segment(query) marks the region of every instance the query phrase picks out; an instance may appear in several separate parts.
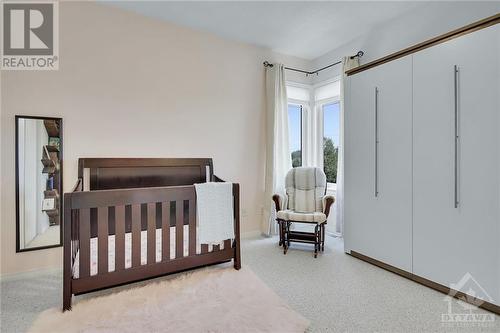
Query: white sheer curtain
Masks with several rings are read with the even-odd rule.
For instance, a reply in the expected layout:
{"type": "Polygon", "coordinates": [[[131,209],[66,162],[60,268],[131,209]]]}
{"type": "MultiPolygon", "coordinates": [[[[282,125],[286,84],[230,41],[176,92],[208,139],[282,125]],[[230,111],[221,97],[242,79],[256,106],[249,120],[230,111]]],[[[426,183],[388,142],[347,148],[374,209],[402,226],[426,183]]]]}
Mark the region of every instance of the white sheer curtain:
{"type": "Polygon", "coordinates": [[[343,161],[344,131],[344,90],[347,77],[345,73],[348,70],[359,66],[359,58],[344,57],[342,63],[342,74],[340,90],[340,104],[341,108],[340,117],[340,139],[338,156],[336,202],[336,231],[339,235],[343,233],[344,216],[344,197],[343,193],[344,171],[343,161]]]}
{"type": "Polygon", "coordinates": [[[274,67],[266,67],[266,165],[265,188],[265,199],[263,222],[263,233],[269,236],[277,233],[276,222],[276,213],[272,197],[274,193],[284,195],[285,187],[285,175],[292,166],[291,157],[289,149],[288,114],[288,106],[285,75],[283,64],[274,64],[274,67]]]}

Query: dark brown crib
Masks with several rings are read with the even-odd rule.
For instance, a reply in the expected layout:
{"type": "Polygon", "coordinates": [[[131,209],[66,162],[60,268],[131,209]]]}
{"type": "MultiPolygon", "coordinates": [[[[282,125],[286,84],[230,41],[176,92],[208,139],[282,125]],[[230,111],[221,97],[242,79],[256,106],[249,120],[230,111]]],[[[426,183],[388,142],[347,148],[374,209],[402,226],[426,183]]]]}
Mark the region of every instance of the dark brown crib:
{"type": "Polygon", "coordinates": [[[235,240],[224,240],[220,245],[197,244],[196,223],[196,198],[194,184],[209,181],[223,181],[213,174],[212,159],[114,158],[81,158],[78,165],[78,180],[72,192],[64,194],[64,216],[63,311],[71,308],[72,296],[199,267],[234,260],[235,269],[241,269],[240,247],[239,184],[233,184],[235,240]]]}

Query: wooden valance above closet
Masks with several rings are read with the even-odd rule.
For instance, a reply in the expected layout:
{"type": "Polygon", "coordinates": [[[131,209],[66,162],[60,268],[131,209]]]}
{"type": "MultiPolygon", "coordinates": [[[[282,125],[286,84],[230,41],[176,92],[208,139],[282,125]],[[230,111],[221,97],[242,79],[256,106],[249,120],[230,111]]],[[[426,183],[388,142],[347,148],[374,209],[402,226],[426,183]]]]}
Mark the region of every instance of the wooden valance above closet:
{"type": "Polygon", "coordinates": [[[473,23],[438,36],[417,44],[375,60],[350,70],[346,72],[347,76],[352,75],[405,56],[422,50],[458,37],[500,23],[500,13],[497,14],[473,23]]]}

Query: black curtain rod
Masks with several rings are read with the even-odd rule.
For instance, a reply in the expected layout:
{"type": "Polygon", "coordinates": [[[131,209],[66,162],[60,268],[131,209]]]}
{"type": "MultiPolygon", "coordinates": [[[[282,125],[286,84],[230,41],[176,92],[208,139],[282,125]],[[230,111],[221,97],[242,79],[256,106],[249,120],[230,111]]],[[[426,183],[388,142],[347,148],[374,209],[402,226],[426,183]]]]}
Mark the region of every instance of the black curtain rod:
{"type": "MultiPolygon", "coordinates": [[[[303,73],[307,75],[306,76],[314,74],[318,74],[319,72],[339,64],[343,62],[341,61],[337,61],[337,62],[316,70],[314,71],[306,71],[304,70],[287,67],[283,68],[287,70],[303,73]]],[[[364,55],[364,51],[358,51],[356,55],[350,56],[350,59],[356,58],[356,57],[360,58],[364,55]]],[[[268,62],[269,61],[264,61],[263,65],[265,66],[263,67],[271,67],[275,66],[273,64],[268,62]]]]}

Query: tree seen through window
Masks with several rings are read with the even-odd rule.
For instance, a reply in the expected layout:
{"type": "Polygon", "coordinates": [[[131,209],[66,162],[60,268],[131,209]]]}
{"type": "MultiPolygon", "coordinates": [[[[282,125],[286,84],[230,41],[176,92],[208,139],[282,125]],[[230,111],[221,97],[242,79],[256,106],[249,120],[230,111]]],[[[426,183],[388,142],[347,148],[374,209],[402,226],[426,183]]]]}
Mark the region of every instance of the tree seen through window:
{"type": "Polygon", "coordinates": [[[289,143],[292,162],[292,167],[297,167],[302,166],[302,109],[302,105],[292,104],[288,104],[289,128],[289,143]]]}
{"type": "Polygon", "coordinates": [[[323,117],[323,157],[324,171],[327,177],[327,183],[337,183],[338,150],[340,136],[339,134],[340,124],[340,106],[338,102],[322,105],[323,117]]]}

